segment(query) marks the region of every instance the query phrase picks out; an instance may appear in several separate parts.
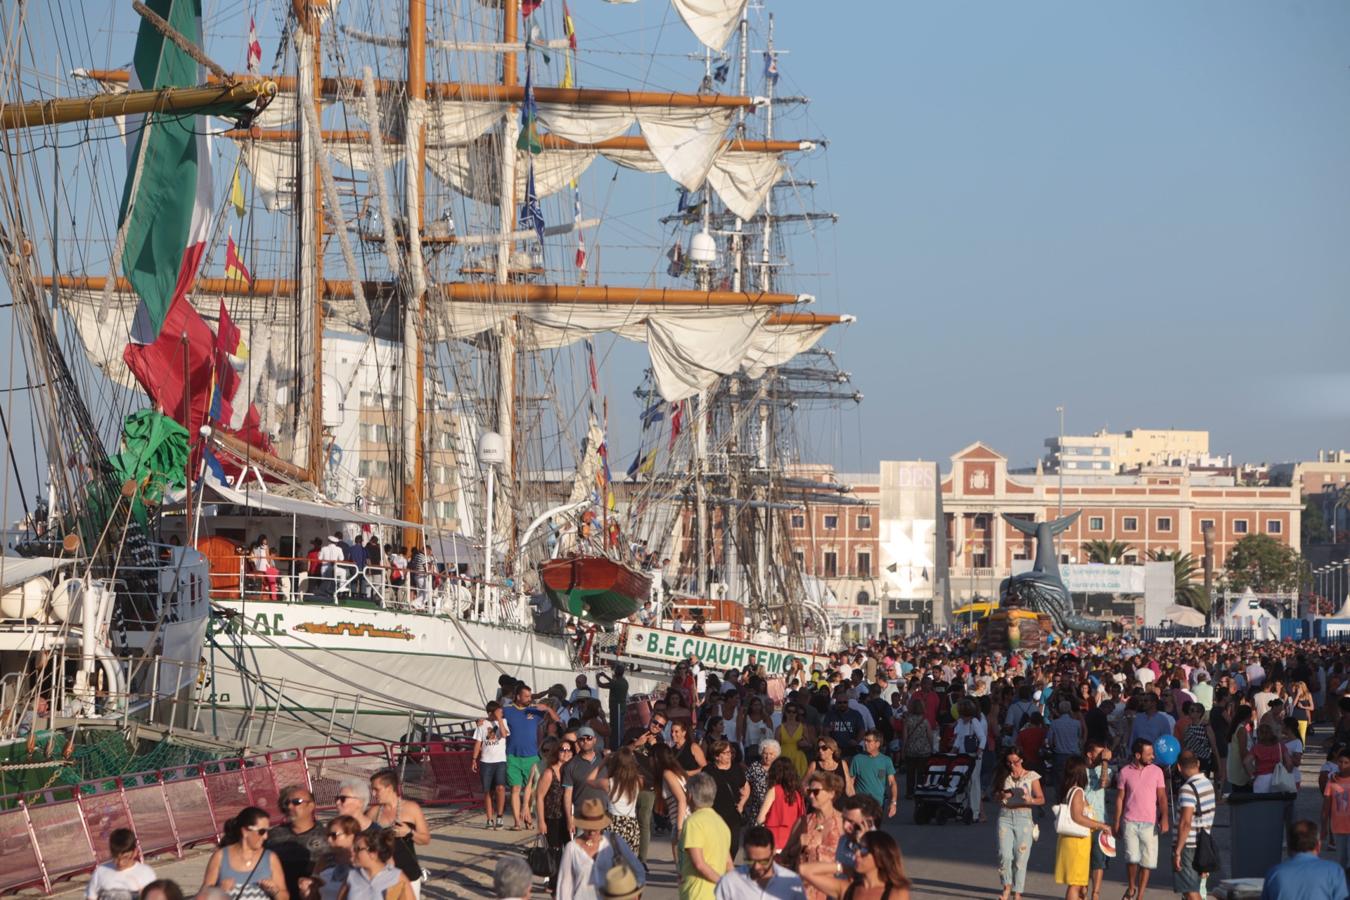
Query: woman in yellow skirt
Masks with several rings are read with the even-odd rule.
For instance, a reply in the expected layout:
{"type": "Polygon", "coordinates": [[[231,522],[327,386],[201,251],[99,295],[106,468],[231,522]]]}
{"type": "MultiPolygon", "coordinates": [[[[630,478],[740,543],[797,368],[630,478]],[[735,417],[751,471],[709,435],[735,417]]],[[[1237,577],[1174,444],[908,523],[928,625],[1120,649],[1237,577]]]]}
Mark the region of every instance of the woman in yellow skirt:
{"type": "Polygon", "coordinates": [[[782,720],[775,735],[781,746],[781,756],[792,762],[800,778],[804,777],[810,763],[803,747],[813,747],[815,743],[815,734],[802,718],[802,710],[795,703],[789,702],[784,707],[782,720]]]}
{"type": "Polygon", "coordinates": [[[1076,755],[1067,760],[1060,795],[1068,805],[1073,822],[1089,831],[1085,836],[1058,835],[1054,880],[1066,886],[1065,900],[1086,900],[1090,874],[1091,841],[1096,840],[1095,831],[1111,832],[1110,826],[1091,818],[1091,811],[1086,801],[1087,767],[1084,758],[1076,755]]]}

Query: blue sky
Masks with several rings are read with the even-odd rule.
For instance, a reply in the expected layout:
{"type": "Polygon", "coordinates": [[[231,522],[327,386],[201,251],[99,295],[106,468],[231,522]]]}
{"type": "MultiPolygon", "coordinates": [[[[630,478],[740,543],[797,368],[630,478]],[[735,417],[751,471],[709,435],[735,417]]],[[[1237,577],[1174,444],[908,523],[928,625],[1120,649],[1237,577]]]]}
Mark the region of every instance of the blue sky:
{"type": "Polygon", "coordinates": [[[1064,403],[1069,432],[1135,427],[1209,428],[1214,449],[1247,460],[1307,458],[1320,446],[1350,446],[1350,296],[1350,5],[1338,2],[940,2],[844,5],[776,4],[779,45],[793,50],[780,66],[815,101],[810,113],[829,138],[830,206],[843,216],[837,232],[839,307],[861,317],[838,345],[867,399],[836,460],[844,467],[872,468],[879,458],[944,458],[974,439],[991,443],[1016,462],[1032,461],[1057,427],[1056,405],[1064,403]]]}
{"type": "MultiPolygon", "coordinates": [[[[878,459],[944,459],[974,439],[987,441],[1019,464],[1033,461],[1057,426],[1056,405],[1065,404],[1069,432],[1136,427],[1209,428],[1214,449],[1250,461],[1308,458],[1320,447],[1350,447],[1350,251],[1350,4],[1339,2],[969,2],[813,3],[785,0],[766,6],[776,17],[782,92],[810,96],[810,107],[780,109],[779,136],[829,139],[828,151],[803,160],[798,175],[820,181],[814,206],[841,214],[839,226],[797,243],[798,288],[819,294],[818,311],[855,313],[860,322],[826,340],[867,398],[860,409],[813,415],[802,430],[803,456],[854,471],[874,470],[878,459]]],[[[629,5],[575,0],[583,86],[693,89],[701,66],[683,56],[697,46],[666,2],[646,0],[629,5]],[[585,49],[609,45],[640,52],[586,57],[585,49]]],[[[669,180],[627,177],[611,199],[603,171],[586,190],[588,213],[605,208],[602,254],[623,284],[664,268],[657,216],[674,210],[669,180]],[[650,238],[657,250],[625,251],[621,245],[650,238]]],[[[207,0],[209,50],[225,63],[241,64],[248,8],[256,8],[266,64],[271,63],[281,3],[207,0]]],[[[637,401],[630,396],[641,351],[600,341],[613,416],[612,454],[626,463],[637,439],[637,401]]],[[[94,65],[122,65],[130,57],[134,14],[120,8],[111,32],[102,7],[90,25],[94,65]]],[[[395,34],[400,14],[391,3],[369,28],[395,34]]],[[[557,31],[557,2],[545,0],[550,37],[557,31]]],[[[571,206],[558,200],[548,214],[565,221],[571,206]]],[[[33,22],[40,44],[50,25],[33,22]]],[[[759,26],[751,50],[764,46],[759,26]]]]}

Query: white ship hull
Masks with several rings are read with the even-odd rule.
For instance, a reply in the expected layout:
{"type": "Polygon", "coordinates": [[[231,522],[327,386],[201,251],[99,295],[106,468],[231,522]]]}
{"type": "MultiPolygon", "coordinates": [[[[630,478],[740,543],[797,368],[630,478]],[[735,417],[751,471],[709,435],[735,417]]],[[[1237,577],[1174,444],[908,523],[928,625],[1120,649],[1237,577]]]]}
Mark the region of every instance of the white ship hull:
{"type": "MultiPolygon", "coordinates": [[[[500,675],[521,679],[539,691],[558,683],[570,691],[580,670],[573,664],[568,639],[511,626],[399,611],[318,604],[217,600],[215,605],[227,615],[213,617],[205,650],[206,680],[201,691],[197,727],[221,738],[244,741],[253,746],[298,746],[322,743],[327,739],[397,741],[428,721],[441,725],[481,717],[486,703],[496,697],[500,675]]],[[[630,679],[634,693],[647,687],[630,679]]]]}

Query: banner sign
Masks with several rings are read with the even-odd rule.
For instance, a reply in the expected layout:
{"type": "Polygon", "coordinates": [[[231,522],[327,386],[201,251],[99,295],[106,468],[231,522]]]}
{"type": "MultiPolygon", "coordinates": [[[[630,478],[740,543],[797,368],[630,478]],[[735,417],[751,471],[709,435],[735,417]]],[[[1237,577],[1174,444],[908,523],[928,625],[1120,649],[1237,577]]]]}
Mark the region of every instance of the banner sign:
{"type": "MultiPolygon", "coordinates": [[[[1059,570],[1066,587],[1072,593],[1145,594],[1145,565],[1065,564],[1060,564],[1059,570]]],[[[1033,564],[1031,560],[1014,560],[1012,567],[1013,574],[1029,571],[1033,564]]]]}
{"type": "Polygon", "coordinates": [[[628,626],[624,653],[629,656],[661,660],[673,665],[694,655],[705,668],[721,669],[740,668],[746,665],[763,665],[770,676],[785,674],[792,660],[798,658],[809,672],[813,663],[826,664],[828,658],[801,651],[770,647],[679,632],[628,626]]]}

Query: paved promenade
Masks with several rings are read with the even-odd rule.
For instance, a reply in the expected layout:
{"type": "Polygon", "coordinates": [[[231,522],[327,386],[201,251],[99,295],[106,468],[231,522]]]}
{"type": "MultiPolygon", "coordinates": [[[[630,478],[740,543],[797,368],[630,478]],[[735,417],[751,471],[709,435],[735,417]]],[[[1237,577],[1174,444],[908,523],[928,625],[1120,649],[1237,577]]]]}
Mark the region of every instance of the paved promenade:
{"type": "MultiPolygon", "coordinates": [[[[996,828],[993,822],[968,826],[957,824],[918,826],[912,823],[909,804],[904,804],[900,816],[885,828],[900,841],[916,898],[995,898],[999,895],[996,828]]],[[[481,813],[431,814],[432,843],[419,854],[431,874],[423,896],[437,900],[490,897],[491,874],[497,860],[507,853],[523,854],[533,839],[523,833],[485,830],[481,825],[481,813]]],[[[1026,900],[1060,900],[1065,891],[1053,881],[1055,839],[1049,815],[1042,822],[1042,835],[1033,852],[1027,880],[1026,900]]],[[[644,900],[674,900],[678,894],[668,837],[656,837],[651,848],[649,887],[644,900]]],[[[189,896],[198,888],[211,847],[202,847],[189,852],[182,861],[166,855],[149,860],[160,876],[177,880],[189,896]]],[[[1317,820],[1320,802],[1316,794],[1317,771],[1324,762],[1317,735],[1304,758],[1303,784],[1297,808],[1298,816],[1317,820]]],[[[1113,862],[1103,887],[1103,896],[1114,900],[1124,892],[1124,866],[1122,860],[1113,862]]],[[[1171,889],[1171,873],[1159,868],[1146,896],[1157,900],[1176,896],[1171,889]]],[[[1229,839],[1229,806],[1219,805],[1215,834],[1226,861],[1229,839]]],[[[70,896],[83,889],[84,878],[62,884],[57,894],[70,896]]],[[[1170,841],[1164,839],[1162,856],[1170,862],[1170,841]]],[[[541,880],[537,885],[535,898],[547,897],[541,880]]],[[[25,898],[40,896],[40,892],[27,891],[25,898]]]]}

